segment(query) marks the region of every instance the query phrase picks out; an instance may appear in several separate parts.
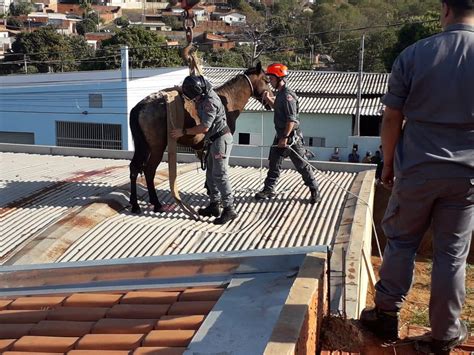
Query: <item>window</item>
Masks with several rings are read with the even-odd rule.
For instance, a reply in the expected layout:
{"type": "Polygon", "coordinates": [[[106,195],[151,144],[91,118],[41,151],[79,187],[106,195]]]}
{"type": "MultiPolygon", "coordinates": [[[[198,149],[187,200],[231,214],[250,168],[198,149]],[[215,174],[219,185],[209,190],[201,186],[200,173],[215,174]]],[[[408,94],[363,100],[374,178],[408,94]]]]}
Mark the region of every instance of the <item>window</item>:
{"type": "Polygon", "coordinates": [[[121,125],[116,124],[94,123],[71,122],[65,121],[56,121],[56,145],[66,147],[79,147],[86,148],[107,149],[122,150],[122,138],[121,125]]]}
{"type": "Polygon", "coordinates": [[[92,108],[102,108],[102,94],[89,94],[89,107],[92,108]]]}
{"type": "Polygon", "coordinates": [[[249,145],[250,143],[250,133],[239,133],[239,144],[244,145],[249,145]]]}
{"type": "Polygon", "coordinates": [[[325,147],[325,138],[323,137],[307,137],[308,146],[315,147],[325,147]]]}

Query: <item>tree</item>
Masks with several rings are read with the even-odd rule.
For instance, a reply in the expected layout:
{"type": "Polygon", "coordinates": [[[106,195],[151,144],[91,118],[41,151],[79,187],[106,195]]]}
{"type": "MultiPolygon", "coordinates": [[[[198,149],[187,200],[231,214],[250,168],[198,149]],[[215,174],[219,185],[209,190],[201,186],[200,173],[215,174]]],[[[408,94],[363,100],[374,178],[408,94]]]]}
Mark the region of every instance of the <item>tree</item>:
{"type": "Polygon", "coordinates": [[[163,16],[162,19],[163,23],[164,23],[172,28],[172,30],[177,31],[183,30],[183,22],[180,20],[175,16],[163,16]]]}
{"type": "Polygon", "coordinates": [[[397,34],[397,40],[389,49],[385,62],[386,62],[386,66],[392,67],[391,66],[398,55],[407,47],[421,39],[428,37],[440,32],[442,30],[438,14],[434,12],[429,12],[423,16],[410,18],[409,23],[400,28],[397,34]]]}
{"type": "Polygon", "coordinates": [[[245,67],[246,65],[244,58],[241,52],[238,50],[230,49],[232,50],[217,49],[219,50],[212,50],[204,53],[202,58],[206,63],[206,64],[210,66],[223,67],[231,67],[238,68],[245,67]]]}
{"type": "Polygon", "coordinates": [[[12,2],[9,7],[9,12],[11,16],[16,16],[27,15],[31,12],[33,11],[33,5],[29,2],[20,2],[16,3],[12,2]]]}
{"type": "Polygon", "coordinates": [[[116,68],[120,66],[120,57],[117,55],[120,47],[127,45],[130,49],[130,58],[131,66],[135,68],[177,66],[184,65],[178,49],[166,47],[166,39],[162,36],[138,26],[130,26],[119,30],[112,38],[102,41],[102,50],[99,55],[102,57],[106,57],[102,65],[104,69],[116,68]]]}
{"type": "Polygon", "coordinates": [[[122,16],[120,17],[115,19],[114,22],[118,27],[127,27],[130,23],[127,17],[126,16],[122,16]]]}
{"type": "Polygon", "coordinates": [[[82,37],[71,37],[58,33],[54,27],[50,26],[46,26],[30,33],[22,33],[18,35],[15,41],[12,45],[12,53],[18,53],[18,56],[12,56],[11,60],[16,60],[21,61],[26,57],[27,61],[40,72],[48,72],[77,70],[80,66],[76,59],[88,58],[91,54],[86,42],[82,37]]]}
{"type": "Polygon", "coordinates": [[[12,17],[7,17],[6,22],[7,23],[6,27],[9,29],[15,30],[19,30],[24,27],[24,26],[23,22],[16,18],[12,17]]]}
{"type": "Polygon", "coordinates": [[[94,23],[92,19],[87,18],[82,21],[78,23],[77,22],[76,29],[77,33],[81,35],[85,35],[86,33],[95,32],[97,29],[96,23],[94,23]]]}

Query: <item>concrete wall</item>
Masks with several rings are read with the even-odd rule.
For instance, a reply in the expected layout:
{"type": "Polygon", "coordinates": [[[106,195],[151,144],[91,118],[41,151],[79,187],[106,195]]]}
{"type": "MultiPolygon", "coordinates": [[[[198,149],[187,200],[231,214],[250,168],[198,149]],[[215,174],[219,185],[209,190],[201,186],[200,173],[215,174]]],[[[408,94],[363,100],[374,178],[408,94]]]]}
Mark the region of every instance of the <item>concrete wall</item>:
{"type": "Polygon", "coordinates": [[[130,81],[122,80],[122,74],[121,70],[68,73],[17,75],[2,77],[2,85],[0,89],[0,106],[3,112],[0,122],[0,131],[11,132],[30,132],[35,134],[35,144],[52,146],[56,144],[55,121],[85,122],[121,124],[123,149],[128,150],[133,150],[132,140],[129,133],[128,122],[129,112],[137,102],[151,93],[169,87],[180,84],[187,72],[184,68],[165,68],[149,70],[130,70],[130,81]],[[102,94],[102,108],[89,108],[89,94],[102,94]]]}

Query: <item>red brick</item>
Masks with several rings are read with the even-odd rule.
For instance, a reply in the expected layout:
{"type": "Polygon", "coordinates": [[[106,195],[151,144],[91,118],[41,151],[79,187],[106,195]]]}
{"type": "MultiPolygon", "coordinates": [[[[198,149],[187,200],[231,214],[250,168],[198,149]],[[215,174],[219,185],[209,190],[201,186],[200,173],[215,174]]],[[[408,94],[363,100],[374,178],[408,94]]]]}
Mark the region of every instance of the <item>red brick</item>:
{"type": "Polygon", "coordinates": [[[28,334],[31,329],[35,324],[32,324],[28,323],[26,324],[2,324],[0,327],[0,339],[7,339],[20,338],[23,336],[28,334]]]}
{"type": "Polygon", "coordinates": [[[205,315],[198,315],[180,316],[175,315],[171,316],[164,316],[160,318],[155,327],[155,329],[160,330],[170,330],[174,329],[191,330],[197,330],[205,319],[205,315]]]}
{"type": "Polygon", "coordinates": [[[6,299],[0,299],[0,311],[3,310],[7,309],[8,305],[14,300],[6,299]]]}
{"type": "Polygon", "coordinates": [[[172,292],[150,291],[133,291],[128,293],[121,299],[120,303],[125,304],[171,304],[177,301],[180,292],[172,292]]]}
{"type": "Polygon", "coordinates": [[[48,311],[40,310],[5,310],[0,312],[0,324],[10,323],[11,324],[37,323],[38,322],[45,319],[48,315],[48,311]]]}
{"type": "Polygon", "coordinates": [[[45,320],[40,322],[31,329],[30,335],[45,336],[75,337],[80,337],[86,334],[90,333],[91,329],[95,322],[62,321],[45,320]]]}
{"type": "Polygon", "coordinates": [[[180,295],[179,300],[182,301],[217,301],[224,291],[224,288],[191,288],[186,290],[180,295]]]}
{"type": "Polygon", "coordinates": [[[133,353],[133,355],[181,355],[185,353],[186,348],[182,347],[141,347],[136,349],[133,353]]]}
{"type": "Polygon", "coordinates": [[[119,304],[112,307],[107,313],[107,318],[116,318],[139,319],[158,319],[162,316],[165,315],[169,308],[169,305],[146,305],[124,304],[119,304]]]}
{"type": "Polygon", "coordinates": [[[17,339],[16,338],[14,339],[0,339],[0,351],[4,351],[9,350],[17,339]]]}
{"type": "Polygon", "coordinates": [[[47,320],[78,321],[96,321],[100,319],[105,317],[108,308],[92,307],[59,307],[59,308],[49,311],[47,318],[47,320]]]}
{"type": "Polygon", "coordinates": [[[145,338],[142,345],[146,347],[149,346],[177,347],[187,347],[191,341],[194,335],[195,331],[193,330],[154,330],[149,333],[145,338]]]}
{"type": "Polygon", "coordinates": [[[88,293],[77,293],[70,296],[64,301],[63,305],[66,307],[110,307],[118,303],[123,294],[110,294],[88,293]]]}
{"type": "Polygon", "coordinates": [[[62,355],[65,353],[49,352],[39,352],[21,351],[7,351],[2,353],[4,355],[62,355]]]}
{"type": "Polygon", "coordinates": [[[143,335],[141,334],[89,334],[80,339],[76,346],[76,349],[83,350],[133,350],[140,346],[143,335]]]}
{"type": "Polygon", "coordinates": [[[109,318],[105,318],[98,321],[94,326],[91,333],[106,334],[145,334],[152,330],[153,330],[156,320],[154,319],[127,319],[109,318]]]}
{"type": "MultiPolygon", "coordinates": [[[[127,355],[131,354],[131,352],[127,350],[101,350],[100,355],[127,355]]],[[[67,353],[67,355],[98,355],[96,350],[72,350],[67,353]]]]}
{"type": "Polygon", "coordinates": [[[31,351],[64,353],[72,349],[79,338],[75,337],[57,337],[29,336],[25,336],[16,341],[11,350],[18,351],[31,351]]]}
{"type": "Polygon", "coordinates": [[[185,301],[183,302],[177,302],[173,304],[168,312],[168,315],[207,315],[211,310],[215,304],[215,301],[185,301]]]}
{"type": "Polygon", "coordinates": [[[34,296],[32,297],[22,297],[18,298],[7,307],[12,310],[44,310],[59,307],[66,297],[50,296],[34,296]]]}

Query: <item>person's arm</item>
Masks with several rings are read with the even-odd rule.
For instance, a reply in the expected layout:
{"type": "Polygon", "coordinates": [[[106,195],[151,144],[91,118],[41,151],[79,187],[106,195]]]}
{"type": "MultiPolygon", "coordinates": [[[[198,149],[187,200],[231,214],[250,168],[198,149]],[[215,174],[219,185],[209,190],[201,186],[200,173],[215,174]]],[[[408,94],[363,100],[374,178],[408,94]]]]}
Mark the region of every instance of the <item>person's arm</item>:
{"type": "Polygon", "coordinates": [[[262,96],[263,103],[269,105],[272,109],[274,108],[275,96],[273,96],[271,92],[267,91],[265,91],[262,96]]]}
{"type": "Polygon", "coordinates": [[[288,121],[285,128],[284,132],[284,136],[280,138],[278,143],[278,147],[283,148],[287,146],[288,138],[295,126],[295,122],[293,121],[288,121]]]}
{"type": "Polygon", "coordinates": [[[173,129],[170,134],[172,138],[177,139],[185,135],[194,135],[206,133],[209,131],[209,127],[204,126],[202,123],[198,125],[190,128],[177,129],[173,129]]]}
{"type": "Polygon", "coordinates": [[[287,96],[285,98],[285,105],[283,105],[283,109],[287,118],[286,126],[282,137],[280,137],[278,144],[279,147],[283,148],[287,146],[289,136],[295,127],[297,122],[298,113],[297,110],[297,106],[295,97],[291,94],[287,92],[287,96]]]}
{"type": "Polygon", "coordinates": [[[404,116],[402,110],[388,107],[386,107],[384,112],[382,124],[381,138],[384,160],[384,164],[381,179],[384,185],[391,187],[393,186],[394,174],[394,157],[396,146],[400,138],[404,116]]]}

